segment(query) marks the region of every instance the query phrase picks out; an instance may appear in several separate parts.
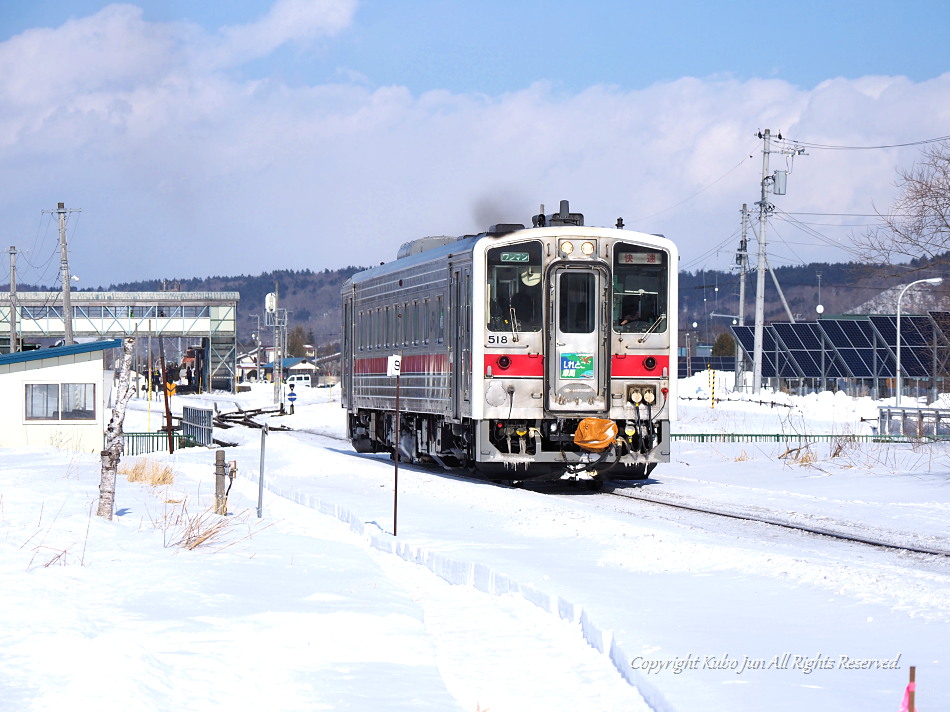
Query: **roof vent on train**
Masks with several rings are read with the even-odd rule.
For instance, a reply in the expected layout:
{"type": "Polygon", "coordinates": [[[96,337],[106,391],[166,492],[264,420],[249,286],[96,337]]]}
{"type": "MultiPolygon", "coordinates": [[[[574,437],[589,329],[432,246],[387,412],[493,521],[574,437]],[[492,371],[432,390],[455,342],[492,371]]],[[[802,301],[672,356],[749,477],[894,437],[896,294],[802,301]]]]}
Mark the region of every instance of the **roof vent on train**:
{"type": "Polygon", "coordinates": [[[397,253],[397,259],[399,259],[420,253],[438,247],[455,242],[459,239],[452,236],[426,236],[403,244],[399,249],[397,253]]]}
{"type": "Polygon", "coordinates": [[[576,226],[584,226],[584,217],[582,213],[571,213],[569,210],[569,201],[561,199],[559,212],[545,215],[543,203],[541,206],[541,213],[532,217],[532,223],[534,227],[555,226],[571,225],[576,226]]]}
{"type": "Polygon", "coordinates": [[[515,224],[502,223],[496,224],[490,226],[487,232],[488,236],[502,236],[525,228],[525,225],[521,224],[515,224]]]}

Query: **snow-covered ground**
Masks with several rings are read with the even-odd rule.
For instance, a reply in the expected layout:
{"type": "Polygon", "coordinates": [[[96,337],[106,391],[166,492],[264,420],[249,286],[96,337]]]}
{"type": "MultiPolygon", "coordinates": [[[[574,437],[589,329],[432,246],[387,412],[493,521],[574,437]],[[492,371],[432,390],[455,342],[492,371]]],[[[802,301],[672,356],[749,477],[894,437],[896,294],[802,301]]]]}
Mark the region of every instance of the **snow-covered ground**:
{"type": "MultiPolygon", "coordinates": [[[[302,389],[293,415],[270,418],[294,431],[271,431],[265,442],[263,518],[256,517],[262,432],[243,428],[215,431],[240,470],[229,495],[226,520],[206,513],[214,501],[214,452],[196,448],[146,457],[173,468],[175,483],[156,487],[119,480],[112,523],[94,516],[99,475],[96,457],[53,450],[0,450],[0,710],[39,710],[94,706],[102,710],[546,710],[897,710],[912,665],[917,667],[919,709],[950,709],[950,562],[866,547],[740,521],[728,521],[586,490],[505,488],[403,464],[399,470],[397,537],[394,532],[393,466],[385,457],[356,455],[345,440],[337,389],[302,389]],[[176,544],[196,532],[211,537],[192,550],[176,544]]],[[[643,486],[619,485],[616,491],[771,515],[946,549],[950,546],[950,451],[946,445],[819,444],[790,455],[786,443],[697,444],[675,443],[672,461],[643,486]]],[[[682,401],[676,432],[868,432],[877,404],[828,393],[785,401],[793,407],[771,407],[737,399],[711,407],[708,401],[682,401]]],[[[271,404],[273,389],[263,385],[248,394],[176,397],[173,405],[214,403],[223,411],[271,404]]],[[[155,430],[161,422],[159,403],[132,401],[126,430],[155,430]]],[[[682,392],[703,390],[698,376],[682,392]]]]}

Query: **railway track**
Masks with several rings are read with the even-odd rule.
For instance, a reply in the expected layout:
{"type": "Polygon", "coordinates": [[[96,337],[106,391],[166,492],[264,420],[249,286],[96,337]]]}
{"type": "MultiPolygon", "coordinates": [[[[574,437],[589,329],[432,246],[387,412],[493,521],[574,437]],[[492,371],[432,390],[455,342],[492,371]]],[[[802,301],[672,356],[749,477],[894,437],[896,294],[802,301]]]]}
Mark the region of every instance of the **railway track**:
{"type": "Polygon", "coordinates": [[[893,550],[950,558],[950,550],[922,545],[910,545],[905,542],[887,541],[872,538],[853,531],[790,521],[767,515],[747,512],[728,511],[712,507],[705,507],[671,501],[664,498],[628,491],[606,490],[602,494],[641,501],[681,510],[700,513],[732,519],[754,522],[865,545],[893,550]]]}

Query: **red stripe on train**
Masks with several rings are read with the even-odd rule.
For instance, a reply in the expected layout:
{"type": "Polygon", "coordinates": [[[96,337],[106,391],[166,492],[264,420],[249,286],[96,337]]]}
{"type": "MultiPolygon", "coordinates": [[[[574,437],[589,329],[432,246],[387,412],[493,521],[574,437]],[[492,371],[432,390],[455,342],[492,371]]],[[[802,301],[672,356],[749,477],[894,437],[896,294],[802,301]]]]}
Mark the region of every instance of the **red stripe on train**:
{"type": "Polygon", "coordinates": [[[484,360],[486,375],[490,367],[493,376],[529,377],[542,378],[544,374],[544,362],[542,354],[486,354],[484,360]],[[507,368],[503,367],[505,363],[504,359],[507,359],[507,368]]]}
{"type": "MultiPolygon", "coordinates": [[[[544,374],[544,360],[541,354],[486,354],[484,362],[486,374],[490,366],[493,376],[530,377],[542,378],[544,374]],[[508,368],[503,368],[503,358],[508,358],[508,368]]],[[[657,362],[652,371],[645,366],[646,355],[614,355],[611,360],[611,377],[628,378],[658,378],[662,377],[663,369],[669,367],[669,357],[665,355],[656,355],[651,357],[657,362]]]]}
{"type": "Polygon", "coordinates": [[[654,355],[650,356],[640,355],[618,355],[614,354],[611,361],[611,376],[617,378],[663,378],[663,370],[665,367],[669,378],[669,366],[670,360],[668,355],[654,355]],[[656,360],[656,366],[651,370],[646,367],[645,362],[648,357],[656,360]]]}

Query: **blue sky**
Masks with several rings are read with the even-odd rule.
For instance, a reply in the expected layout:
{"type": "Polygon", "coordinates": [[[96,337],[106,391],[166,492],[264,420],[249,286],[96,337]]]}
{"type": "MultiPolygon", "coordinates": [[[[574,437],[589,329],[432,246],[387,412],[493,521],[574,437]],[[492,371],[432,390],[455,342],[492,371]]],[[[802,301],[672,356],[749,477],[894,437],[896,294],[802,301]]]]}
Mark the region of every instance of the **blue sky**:
{"type": "MultiPolygon", "coordinates": [[[[761,174],[761,127],[810,143],[879,146],[950,135],[950,64],[944,30],[950,25],[950,2],[800,2],[783,9],[749,2],[572,2],[283,0],[227,3],[154,1],[118,5],[76,0],[7,3],[0,17],[0,162],[6,174],[0,214],[8,242],[23,251],[21,282],[55,283],[55,235],[44,212],[60,201],[83,211],[70,216],[70,265],[88,287],[139,279],[249,273],[278,268],[319,269],[389,260],[405,240],[429,234],[460,234],[485,229],[489,221],[526,222],[539,205],[567,199],[594,224],[612,224],[621,215],[630,228],[662,233],[680,243],[684,269],[729,268],[738,239],[739,206],[756,202],[761,174]]],[[[920,152],[914,148],[853,152],[811,150],[796,160],[773,154],[771,168],[791,168],[788,195],[774,199],[780,211],[849,215],[777,223],[769,238],[772,264],[853,259],[848,235],[893,202],[895,170],[911,165],[920,152]]]]}
{"type": "MultiPolygon", "coordinates": [[[[246,78],[276,75],[293,84],[339,81],[341,70],[359,73],[370,86],[403,85],[415,93],[440,89],[494,94],[523,88],[539,80],[555,81],[566,91],[580,91],[594,83],[639,88],[685,76],[728,74],[738,78],[779,77],[807,89],[830,77],[856,78],[872,74],[903,75],[917,81],[938,76],[946,70],[946,29],[950,21],[950,5],[940,0],[801,1],[782,7],[753,2],[710,2],[706,0],[646,2],[539,0],[363,0],[355,12],[351,26],[331,41],[308,46],[287,46],[264,60],[240,68],[246,78]]],[[[136,3],[147,22],[194,22],[213,34],[219,27],[253,22],[267,5],[259,0],[212,2],[152,0],[136,3]]],[[[21,2],[7,2],[0,23],[4,38],[34,27],[56,27],[69,19],[91,15],[109,3],[93,0],[21,2]]]]}

